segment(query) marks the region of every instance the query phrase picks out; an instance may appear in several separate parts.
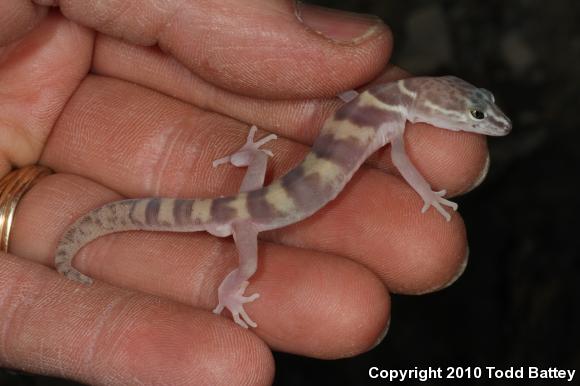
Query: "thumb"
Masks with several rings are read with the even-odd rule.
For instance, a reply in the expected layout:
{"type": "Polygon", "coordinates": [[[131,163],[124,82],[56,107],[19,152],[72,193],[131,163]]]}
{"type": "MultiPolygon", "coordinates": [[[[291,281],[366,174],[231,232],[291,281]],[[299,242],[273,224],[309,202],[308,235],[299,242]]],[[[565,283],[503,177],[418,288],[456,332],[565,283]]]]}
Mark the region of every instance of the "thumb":
{"type": "Polygon", "coordinates": [[[141,45],[158,45],[204,79],[222,88],[238,93],[252,96],[281,99],[308,97],[331,96],[369,81],[379,73],[387,62],[391,48],[390,30],[376,17],[343,12],[286,0],[169,0],[161,2],[143,2],[139,0],[86,2],[62,0],[58,2],[62,13],[70,19],[104,33],[141,45]]]}

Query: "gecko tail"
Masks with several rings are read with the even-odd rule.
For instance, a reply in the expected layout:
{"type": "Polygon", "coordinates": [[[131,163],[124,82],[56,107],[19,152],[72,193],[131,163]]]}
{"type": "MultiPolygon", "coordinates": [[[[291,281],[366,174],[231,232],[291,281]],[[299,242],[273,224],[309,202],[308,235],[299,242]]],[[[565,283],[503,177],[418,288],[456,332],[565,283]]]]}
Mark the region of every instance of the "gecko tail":
{"type": "Polygon", "coordinates": [[[66,277],[71,280],[76,281],[82,284],[86,285],[90,285],[93,283],[93,279],[83,274],[72,266],[70,261],[64,261],[56,264],[56,268],[58,272],[66,277]]]}
{"type": "Polygon", "coordinates": [[[57,271],[72,280],[85,284],[91,284],[93,280],[73,267],[73,259],[80,249],[86,244],[100,237],[113,233],[137,230],[191,232],[205,230],[205,226],[200,211],[196,209],[196,204],[199,208],[199,202],[205,200],[193,200],[166,198],[149,198],[147,199],[132,199],[113,202],[93,210],[77,220],[66,229],[56,250],[54,263],[57,271]]]}

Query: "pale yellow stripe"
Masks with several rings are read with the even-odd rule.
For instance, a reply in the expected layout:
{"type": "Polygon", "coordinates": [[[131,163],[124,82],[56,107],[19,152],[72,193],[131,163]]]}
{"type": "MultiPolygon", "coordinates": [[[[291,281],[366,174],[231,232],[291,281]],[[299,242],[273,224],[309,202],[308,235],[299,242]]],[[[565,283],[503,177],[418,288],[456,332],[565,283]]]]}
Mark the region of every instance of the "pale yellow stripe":
{"type": "Polygon", "coordinates": [[[408,89],[405,84],[405,83],[404,79],[402,79],[397,82],[397,83],[399,90],[402,94],[407,96],[411,98],[411,99],[415,99],[417,95],[417,93],[408,89]]]}
{"type": "Polygon", "coordinates": [[[211,214],[211,209],[212,199],[197,199],[193,201],[192,212],[192,216],[194,219],[198,219],[202,222],[206,222],[210,220],[211,214]]]}
{"type": "Polygon", "coordinates": [[[359,97],[359,106],[372,106],[378,109],[386,111],[400,113],[405,113],[404,108],[400,104],[396,105],[390,105],[380,100],[370,93],[368,92],[363,92],[359,97]]]}
{"type": "Polygon", "coordinates": [[[456,110],[454,110],[446,109],[429,100],[425,100],[424,104],[427,108],[431,109],[432,112],[441,114],[443,116],[449,117],[453,117],[456,119],[461,122],[465,122],[466,121],[465,116],[468,114],[464,114],[456,110]]]}
{"type": "Polygon", "coordinates": [[[246,219],[250,217],[247,207],[247,193],[240,193],[235,199],[226,205],[231,208],[236,210],[236,219],[246,219]]]}
{"type": "Polygon", "coordinates": [[[166,223],[171,225],[175,223],[175,220],[173,212],[174,204],[176,199],[170,198],[164,198],[160,200],[160,207],[159,212],[157,217],[158,223],[162,224],[166,223]]]}
{"type": "Polygon", "coordinates": [[[350,139],[355,139],[362,143],[367,143],[372,140],[376,133],[376,131],[373,127],[367,126],[359,126],[347,120],[338,121],[331,117],[325,124],[321,132],[323,134],[333,134],[335,138],[339,140],[350,139]]]}
{"type": "Polygon", "coordinates": [[[333,183],[340,176],[344,174],[344,172],[340,166],[333,162],[323,158],[319,158],[313,153],[309,153],[303,162],[305,177],[313,174],[318,174],[320,177],[323,184],[333,183]]]}
{"type": "Polygon", "coordinates": [[[134,208],[132,216],[135,221],[145,224],[146,220],[146,216],[145,215],[147,206],[150,201],[149,199],[144,199],[138,201],[134,208]]]}
{"type": "Polygon", "coordinates": [[[265,197],[266,201],[274,208],[279,212],[284,213],[290,213],[296,210],[295,204],[292,198],[288,194],[287,190],[283,187],[278,180],[268,187],[265,197]]]}

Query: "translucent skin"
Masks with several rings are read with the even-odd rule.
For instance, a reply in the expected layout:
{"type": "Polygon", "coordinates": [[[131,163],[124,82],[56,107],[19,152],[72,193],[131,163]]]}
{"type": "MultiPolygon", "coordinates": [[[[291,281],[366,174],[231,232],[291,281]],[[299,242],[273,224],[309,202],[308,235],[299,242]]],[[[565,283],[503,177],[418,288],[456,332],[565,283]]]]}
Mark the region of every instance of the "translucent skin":
{"type": "Polygon", "coordinates": [[[77,251],[85,244],[96,238],[113,232],[135,230],[190,232],[203,230],[220,237],[233,235],[239,253],[240,265],[226,276],[218,290],[219,303],[214,312],[219,313],[226,308],[231,312],[236,323],[245,328],[258,326],[244,310],[244,304],[256,300],[259,295],[243,296],[244,291],[257,268],[257,238],[259,232],[283,227],[300,221],[310,216],[336,197],[367,158],[379,148],[390,142],[392,160],[402,176],[424,201],[421,211],[425,213],[432,205],[448,222],[452,218],[444,206],[456,211],[458,205],[444,198],[446,190],[434,191],[411,162],[405,151],[404,134],[406,121],[428,123],[441,128],[456,131],[460,130],[495,136],[506,135],[511,129],[511,123],[496,105],[492,94],[486,90],[477,88],[455,76],[410,78],[373,87],[359,94],[354,90],[340,95],[347,102],[326,120],[310,152],[301,163],[284,176],[267,186],[263,186],[268,157],[273,153],[260,147],[276,137],[272,134],[254,143],[255,125],[251,129],[247,141],[239,150],[228,156],[214,161],[214,167],[225,163],[248,168],[239,193],[234,196],[209,199],[186,199],[156,198],[125,200],[111,203],[96,209],[79,219],[66,231],[56,252],[55,263],[57,270],[71,279],[87,284],[92,280],[72,267],[72,260],[77,251]]]}

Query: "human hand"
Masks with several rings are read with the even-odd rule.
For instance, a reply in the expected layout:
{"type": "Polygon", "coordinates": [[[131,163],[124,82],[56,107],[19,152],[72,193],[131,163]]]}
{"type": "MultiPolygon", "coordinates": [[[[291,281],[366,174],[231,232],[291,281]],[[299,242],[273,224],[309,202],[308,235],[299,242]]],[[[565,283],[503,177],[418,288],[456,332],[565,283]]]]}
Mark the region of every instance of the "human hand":
{"type": "MultiPolygon", "coordinates": [[[[43,179],[21,200],[16,213],[9,254],[2,254],[0,277],[0,365],[75,379],[92,384],[163,383],[182,384],[268,384],[275,372],[270,349],[321,358],[346,357],[368,350],[383,337],[389,318],[389,292],[422,293],[441,288],[456,277],[466,259],[465,227],[457,214],[447,224],[434,210],[421,215],[421,199],[398,177],[384,172],[392,170],[386,154],[379,154],[360,171],[336,200],[304,222],[262,236],[258,273],[253,278],[248,292],[261,292],[261,298],[247,307],[260,327],[247,332],[225,318],[211,314],[218,284],[236,263],[234,243],[202,233],[184,234],[133,232],[113,234],[89,244],[75,257],[75,266],[98,281],[87,288],[60,277],[52,268],[55,246],[67,224],[96,206],[125,197],[162,195],[188,197],[215,196],[237,192],[244,171],[231,167],[211,168],[211,161],[242,144],[247,133],[247,122],[285,137],[269,145],[275,155],[270,170],[272,179],[285,173],[303,157],[325,118],[340,103],[332,96],[375,78],[387,64],[391,42],[390,33],[376,20],[341,16],[340,23],[322,22],[319,11],[303,17],[309,23],[319,20],[325,33],[337,33],[343,42],[349,32],[362,37],[354,43],[334,43],[308,29],[297,20],[289,1],[257,1],[181,2],[152,5],[139,2],[84,3],[60,1],[61,14],[43,7],[15,0],[0,4],[0,103],[0,177],[7,174],[11,168],[39,162],[58,172],[43,179]]],[[[474,134],[445,132],[425,125],[413,125],[407,129],[407,146],[412,160],[434,187],[445,187],[451,194],[468,190],[482,174],[487,154],[484,139],[474,134]]],[[[404,74],[390,66],[381,79],[394,79],[404,74]]]]}

